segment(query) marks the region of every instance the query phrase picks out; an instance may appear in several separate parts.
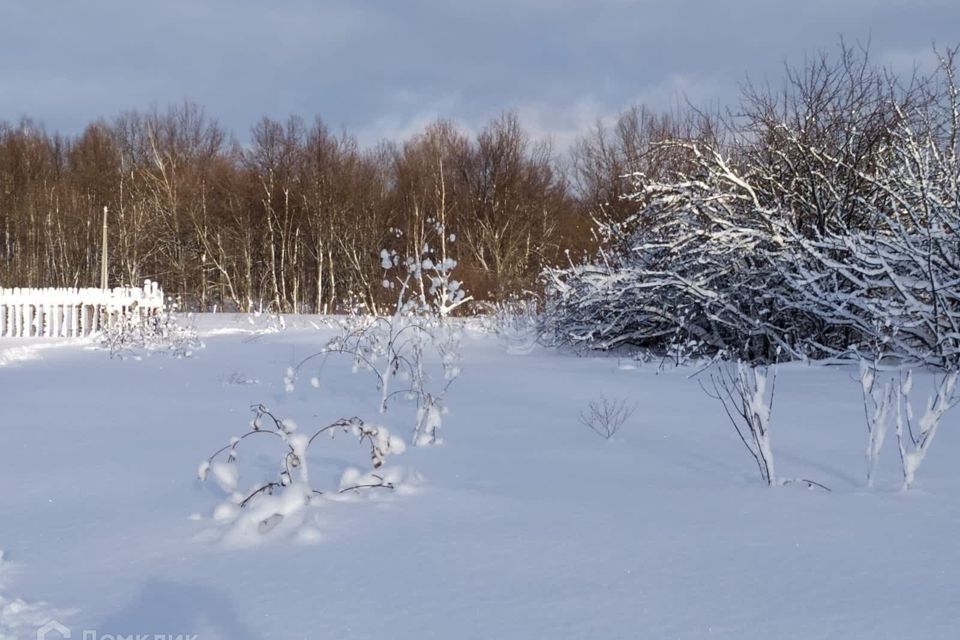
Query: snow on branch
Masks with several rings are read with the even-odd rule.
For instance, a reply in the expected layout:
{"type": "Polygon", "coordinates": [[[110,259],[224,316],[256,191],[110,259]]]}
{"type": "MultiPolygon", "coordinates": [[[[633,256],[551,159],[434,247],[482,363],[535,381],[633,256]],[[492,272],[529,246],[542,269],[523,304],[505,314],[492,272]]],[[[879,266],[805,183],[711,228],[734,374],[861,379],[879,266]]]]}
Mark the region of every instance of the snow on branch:
{"type": "Polygon", "coordinates": [[[910,399],[913,384],[912,371],[898,387],[900,401],[897,406],[896,421],[896,432],[903,474],[903,489],[908,490],[913,486],[917,471],[924,460],[945,414],[960,402],[960,394],[957,389],[958,371],[953,371],[940,377],[937,381],[934,394],[929,397],[923,413],[917,421],[910,399]]]}
{"type": "Polygon", "coordinates": [[[603,245],[593,261],[544,271],[551,327],[560,343],[607,349],[629,344],[657,352],[709,357],[721,353],[760,364],[774,363],[778,350],[785,358],[828,357],[868,357],[931,365],[950,371],[960,368],[960,262],[957,251],[960,224],[960,89],[956,83],[955,49],[940,54],[940,68],[906,86],[846,48],[837,64],[817,60],[812,68],[794,72],[782,96],[767,90],[746,92],[743,117],[727,123],[727,136],[717,136],[707,129],[692,137],[668,139],[657,144],[679,159],[669,171],[631,173],[634,214],[612,223],[597,216],[597,234],[603,245]]]}
{"type": "Polygon", "coordinates": [[[400,477],[393,470],[381,471],[388,457],[405,452],[405,442],[384,427],[369,424],[356,417],[340,419],[310,433],[300,432],[293,421],[279,418],[261,403],[250,408],[254,414],[249,431],[234,437],[200,464],[197,475],[202,482],[212,479],[229,497],[213,511],[215,520],[229,522],[234,533],[241,532],[266,534],[288,517],[301,516],[301,511],[322,495],[342,494],[371,489],[394,489],[400,477]],[[370,469],[366,473],[350,467],[342,475],[338,487],[321,489],[312,484],[309,473],[309,451],[321,436],[334,437],[338,435],[353,437],[369,451],[370,469]],[[252,439],[262,439],[276,444],[279,462],[275,477],[252,484],[241,490],[241,475],[238,463],[241,445],[252,439]]]}
{"type": "Polygon", "coordinates": [[[739,361],[735,363],[722,363],[710,375],[711,389],[701,384],[701,388],[711,397],[720,402],[739,439],[753,459],[764,482],[769,486],[782,486],[790,484],[801,484],[807,487],[830,491],[825,485],[803,478],[778,478],[775,472],[774,455],[771,440],[771,418],[776,388],[777,366],[757,366],[739,361]]]}

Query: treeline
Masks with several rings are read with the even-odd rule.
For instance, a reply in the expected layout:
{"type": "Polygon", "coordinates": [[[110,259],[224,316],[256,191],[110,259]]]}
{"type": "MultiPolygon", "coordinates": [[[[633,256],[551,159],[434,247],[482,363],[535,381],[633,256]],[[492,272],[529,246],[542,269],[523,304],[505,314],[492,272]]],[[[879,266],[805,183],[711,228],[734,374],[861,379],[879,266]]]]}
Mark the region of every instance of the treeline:
{"type": "Polygon", "coordinates": [[[7,286],[98,285],[103,206],[108,208],[110,282],[117,285],[153,278],[190,309],[338,311],[358,305],[377,311],[396,294],[384,286],[392,256],[448,266],[448,256],[459,262],[452,274],[476,300],[496,300],[543,291],[550,332],[559,342],[601,348],[630,345],[681,357],[724,354],[753,362],[850,354],[906,358],[953,368],[960,366],[960,98],[955,49],[942,51],[930,72],[902,75],[873,63],[864,50],[841,46],[839,56],[821,55],[787,71],[782,85],[745,86],[740,102],[726,114],[684,113],[657,114],[635,107],[610,126],[598,125],[562,154],[526,133],[515,115],[506,113],[472,136],[441,120],[409,139],[363,148],[348,133],[334,134],[320,122],[261,120],[242,146],[194,103],[97,121],[75,138],[47,132],[28,121],[0,127],[0,284],[7,286]]]}
{"type": "Polygon", "coordinates": [[[666,132],[629,166],[633,172],[618,212],[598,225],[604,244],[596,260],[548,272],[552,327],[560,341],[605,349],[627,344],[682,357],[722,354],[752,362],[856,354],[876,360],[891,357],[935,364],[952,370],[960,366],[960,86],[956,68],[957,49],[940,51],[935,69],[904,75],[872,63],[866,51],[843,46],[840,56],[812,58],[802,67],[788,69],[782,87],[746,87],[739,105],[723,118],[695,116],[690,126],[666,132]]]}
{"type": "Polygon", "coordinates": [[[514,114],[506,113],[472,137],[441,120],[410,139],[362,149],[353,136],[333,133],[319,120],[310,126],[297,116],[282,122],[264,118],[252,128],[249,144],[241,145],[197,104],[185,103],[162,111],[132,112],[90,124],[79,136],[52,134],[30,120],[0,125],[0,278],[2,286],[98,286],[103,208],[108,211],[110,285],[135,284],[149,277],[189,308],[250,310],[261,306],[286,312],[340,310],[359,303],[373,309],[385,301],[380,253],[384,249],[417,256],[441,223],[458,263],[456,276],[476,299],[498,300],[536,287],[541,269],[581,255],[590,244],[590,198],[610,197],[600,176],[590,176],[595,193],[578,188],[585,175],[605,169],[583,163],[578,171],[545,142],[531,139],[514,114]]]}

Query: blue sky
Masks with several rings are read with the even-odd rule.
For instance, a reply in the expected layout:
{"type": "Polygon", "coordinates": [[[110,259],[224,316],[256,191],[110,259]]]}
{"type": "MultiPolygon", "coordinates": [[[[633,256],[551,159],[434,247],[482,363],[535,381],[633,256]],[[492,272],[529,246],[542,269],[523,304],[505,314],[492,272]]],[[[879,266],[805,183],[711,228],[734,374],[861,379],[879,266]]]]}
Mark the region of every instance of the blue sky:
{"type": "Polygon", "coordinates": [[[345,127],[367,144],[384,137],[405,137],[439,116],[475,130],[504,109],[516,109],[531,132],[550,137],[561,147],[598,118],[609,118],[635,102],[663,108],[685,97],[698,104],[728,104],[745,78],[778,80],[784,60],[801,64],[805,54],[835,49],[841,33],[848,41],[870,41],[875,59],[906,69],[929,54],[931,44],[954,45],[960,42],[960,3],[955,0],[698,0],[651,1],[643,0],[487,0],[483,2],[404,1],[212,0],[0,0],[0,119],[12,121],[27,113],[50,128],[74,134],[94,118],[192,98],[242,140],[259,117],[319,116],[333,128],[345,127]]]}

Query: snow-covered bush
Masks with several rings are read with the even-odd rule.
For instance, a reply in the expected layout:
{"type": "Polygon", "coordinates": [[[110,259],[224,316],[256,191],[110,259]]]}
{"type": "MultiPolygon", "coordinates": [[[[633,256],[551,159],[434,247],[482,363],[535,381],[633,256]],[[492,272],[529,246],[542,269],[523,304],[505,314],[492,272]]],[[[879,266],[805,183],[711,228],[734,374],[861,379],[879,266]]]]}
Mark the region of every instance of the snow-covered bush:
{"type": "MultiPolygon", "coordinates": [[[[335,354],[344,355],[352,360],[355,371],[367,371],[375,376],[380,414],[386,414],[394,400],[410,400],[416,402],[416,414],[411,442],[418,446],[437,444],[441,439],[442,416],[446,411],[444,400],[446,392],[460,374],[459,331],[455,326],[432,317],[411,313],[399,312],[389,317],[361,316],[345,321],[343,333],[328,342],[321,351],[308,357],[288,372],[286,383],[290,389],[300,373],[308,363],[319,357],[323,363],[330,356],[335,354]],[[431,373],[431,360],[436,360],[441,379],[431,373]]],[[[318,387],[323,364],[312,381],[318,387]]]]}
{"type": "Polygon", "coordinates": [[[452,276],[458,262],[450,253],[448,246],[455,242],[456,236],[450,233],[442,222],[431,218],[425,221],[426,227],[420,234],[422,241],[411,254],[402,257],[395,251],[384,249],[380,251],[381,265],[385,274],[383,285],[385,289],[398,291],[396,311],[446,318],[459,308],[473,299],[462,287],[462,283],[452,276]],[[436,246],[431,246],[430,240],[434,241],[436,246]]]}
{"type": "Polygon", "coordinates": [[[914,386],[913,371],[909,369],[896,375],[888,374],[886,382],[879,381],[883,374],[877,361],[861,360],[859,380],[862,388],[868,435],[867,458],[868,465],[867,486],[872,486],[878,465],[879,455],[890,423],[894,423],[903,478],[903,490],[909,490],[914,483],[916,474],[930,447],[945,414],[960,402],[960,394],[957,389],[958,371],[953,371],[937,377],[934,393],[929,396],[923,413],[918,420],[911,398],[914,386]]]}
{"type": "MultiPolygon", "coordinates": [[[[415,446],[427,446],[440,443],[443,416],[447,411],[444,395],[460,373],[460,330],[449,316],[452,312],[470,299],[452,275],[456,262],[446,254],[446,244],[441,242],[440,260],[435,262],[429,246],[425,244],[417,255],[402,259],[394,252],[384,250],[381,254],[385,289],[396,291],[397,297],[392,315],[352,315],[341,320],[342,332],[317,353],[309,356],[288,371],[286,385],[290,390],[305,365],[319,358],[323,363],[332,354],[345,355],[353,360],[354,370],[369,371],[375,376],[381,414],[386,414],[394,399],[411,400],[416,406],[411,440],[415,446]],[[430,372],[433,360],[439,368],[439,377],[430,372]]],[[[444,227],[437,224],[436,232],[443,238],[444,227]]],[[[319,384],[319,374],[312,379],[315,385],[319,384]]]]}
{"type": "Polygon", "coordinates": [[[914,482],[916,473],[923,461],[932,443],[945,414],[960,402],[960,394],[957,387],[958,372],[954,371],[940,377],[937,382],[935,393],[929,396],[923,413],[917,421],[910,399],[913,386],[912,370],[898,386],[899,401],[897,405],[896,422],[896,432],[903,475],[903,490],[909,490],[914,482]]]}
{"type": "Polygon", "coordinates": [[[710,396],[719,401],[742,442],[756,463],[762,479],[769,486],[777,485],[770,435],[770,421],[775,391],[776,371],[764,366],[753,366],[740,361],[733,364],[723,364],[710,374],[712,392],[704,388],[710,396]]]}
{"type": "MultiPolygon", "coordinates": [[[[931,364],[951,371],[960,365],[960,265],[956,255],[960,218],[960,99],[953,50],[942,55],[936,72],[904,88],[890,81],[880,101],[886,114],[867,163],[836,152],[804,137],[802,128],[785,128],[784,137],[820,168],[817,174],[844,175],[846,180],[829,184],[836,196],[849,203],[846,215],[831,215],[811,231],[794,224],[782,226],[791,252],[783,270],[791,286],[792,305],[829,326],[843,329],[838,335],[849,341],[824,345],[837,353],[849,348],[862,353],[880,350],[880,356],[931,364]]],[[[851,132],[850,148],[861,141],[851,132]]],[[[862,127],[857,135],[866,135],[862,127]]]]}
{"type": "Polygon", "coordinates": [[[829,491],[825,485],[806,479],[778,478],[775,472],[774,455],[771,440],[771,418],[776,388],[776,366],[758,366],[738,361],[734,363],[721,363],[710,375],[712,389],[702,387],[709,396],[719,401],[744,446],[754,460],[763,481],[769,486],[779,486],[796,483],[829,491]]]}
{"type": "Polygon", "coordinates": [[[775,264],[784,247],[773,229],[769,212],[761,206],[751,186],[743,181],[720,149],[707,143],[676,141],[670,144],[690,157],[695,173],[676,173],[670,183],[651,180],[639,173],[633,176],[635,191],[629,198],[637,204],[637,213],[621,223],[597,222],[604,248],[592,263],[544,272],[552,317],[550,321],[559,341],[606,349],[630,344],[679,357],[713,355],[721,351],[748,361],[770,362],[778,349],[791,352],[797,343],[784,316],[789,311],[778,304],[777,292],[783,288],[775,264]]]}
{"type": "MultiPolygon", "coordinates": [[[[304,508],[318,499],[369,489],[394,489],[399,473],[381,470],[388,455],[403,453],[406,443],[383,426],[375,426],[357,417],[340,419],[309,434],[298,431],[294,422],[280,419],[262,405],[256,405],[250,431],[233,438],[199,466],[200,479],[213,478],[229,497],[214,513],[215,519],[231,522],[231,536],[241,538],[265,534],[279,526],[294,528],[302,524],[304,508]],[[370,449],[370,470],[364,471],[352,468],[343,473],[336,488],[315,487],[309,475],[308,453],[312,445],[323,435],[350,434],[370,449]],[[240,491],[240,473],[236,462],[239,444],[252,437],[264,437],[279,445],[279,464],[274,476],[240,491]]],[[[340,319],[341,333],[296,366],[288,368],[284,380],[286,391],[292,391],[305,366],[320,359],[320,371],[310,381],[318,388],[323,365],[331,355],[343,355],[351,359],[355,370],[372,371],[377,381],[379,412],[383,415],[396,397],[417,402],[411,442],[420,447],[440,443],[445,391],[459,374],[459,332],[447,317],[468,299],[458,283],[450,277],[456,262],[446,257],[438,261],[432,259],[427,244],[418,255],[402,260],[393,252],[383,250],[384,288],[398,290],[394,314],[387,316],[352,314],[340,319]],[[444,380],[434,384],[427,355],[437,356],[444,380]],[[388,276],[391,271],[400,273],[391,281],[388,276]]]]}
{"type": "Polygon", "coordinates": [[[867,464],[867,486],[872,488],[880,454],[887,430],[888,422],[893,414],[892,409],[900,400],[900,394],[895,380],[891,378],[884,382],[878,379],[881,376],[879,362],[860,359],[859,379],[863,396],[866,423],[868,432],[868,442],[866,454],[867,464]]]}
{"type": "Polygon", "coordinates": [[[631,405],[622,399],[610,399],[602,395],[590,401],[586,409],[579,414],[579,419],[582,424],[593,432],[607,440],[611,439],[636,410],[636,404],[631,405]]]}
{"type": "Polygon", "coordinates": [[[195,351],[204,347],[192,322],[192,314],[178,315],[173,305],[160,313],[143,317],[137,314],[134,302],[128,313],[104,321],[102,329],[98,336],[100,346],[109,352],[111,358],[136,358],[144,354],[165,353],[178,358],[191,357],[195,351]]]}
{"type": "Polygon", "coordinates": [[[383,469],[388,456],[404,453],[405,442],[381,426],[371,425],[356,417],[341,419],[311,432],[299,431],[294,421],[279,418],[263,405],[252,406],[254,416],[249,430],[230,439],[229,443],[216,451],[199,466],[198,475],[202,482],[212,478],[228,497],[214,511],[214,520],[229,522],[233,534],[240,539],[251,534],[266,534],[288,518],[296,519],[295,526],[302,522],[302,510],[322,497],[372,489],[394,489],[400,477],[398,470],[383,469]],[[344,471],[337,486],[321,487],[311,480],[309,469],[309,452],[322,436],[332,438],[338,435],[355,438],[369,453],[369,467],[366,471],[352,466],[344,471]],[[268,440],[276,445],[277,467],[270,477],[242,485],[239,463],[241,444],[253,438],[268,440]]]}
{"type": "Polygon", "coordinates": [[[935,365],[949,371],[960,368],[960,269],[956,239],[960,233],[960,102],[953,50],[942,54],[937,72],[904,85],[884,70],[870,66],[866,57],[845,49],[835,66],[823,59],[792,73],[782,95],[768,92],[746,94],[743,117],[726,122],[721,135],[711,121],[696,136],[659,143],[683,161],[666,174],[632,174],[635,215],[618,222],[597,221],[602,250],[588,263],[545,271],[551,321],[559,341],[605,349],[627,344],[663,353],[699,356],[723,353],[751,362],[771,364],[779,351],[786,358],[873,355],[880,344],[880,357],[935,365]]]}

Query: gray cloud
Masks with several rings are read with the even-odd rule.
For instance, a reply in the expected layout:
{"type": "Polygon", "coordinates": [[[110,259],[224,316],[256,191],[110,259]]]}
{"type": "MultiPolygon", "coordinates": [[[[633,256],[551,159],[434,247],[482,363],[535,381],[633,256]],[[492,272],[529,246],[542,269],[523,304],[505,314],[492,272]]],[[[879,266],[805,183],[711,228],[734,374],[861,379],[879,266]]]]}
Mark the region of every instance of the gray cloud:
{"type": "Polygon", "coordinates": [[[960,3],[944,0],[791,0],[592,0],[491,0],[469,3],[429,0],[363,2],[290,0],[168,0],[162,3],[125,0],[0,0],[0,119],[14,120],[27,113],[53,128],[75,133],[91,120],[126,110],[193,98],[242,139],[259,116],[318,115],[333,127],[345,126],[366,142],[410,133],[436,117],[449,117],[474,130],[503,109],[516,109],[535,133],[552,136],[562,147],[594,119],[607,118],[638,100],[663,108],[685,95],[695,102],[725,103],[733,99],[744,77],[778,79],[784,61],[800,62],[811,51],[834,48],[841,33],[851,40],[869,40],[877,58],[905,70],[936,41],[947,46],[960,40],[960,3]]]}

